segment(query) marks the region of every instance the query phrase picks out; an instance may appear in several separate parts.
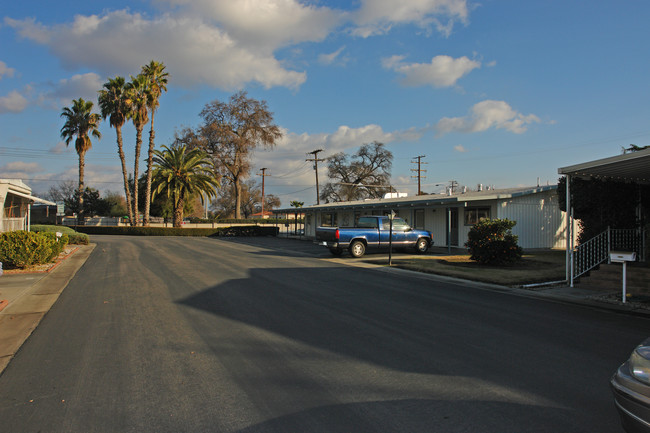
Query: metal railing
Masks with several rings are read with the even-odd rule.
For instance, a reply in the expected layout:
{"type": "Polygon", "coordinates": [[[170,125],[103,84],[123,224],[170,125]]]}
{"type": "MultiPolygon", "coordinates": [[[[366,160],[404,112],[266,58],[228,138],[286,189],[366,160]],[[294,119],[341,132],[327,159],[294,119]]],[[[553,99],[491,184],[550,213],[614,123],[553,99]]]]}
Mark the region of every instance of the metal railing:
{"type": "Polygon", "coordinates": [[[572,279],[577,278],[604,262],[609,260],[609,252],[614,250],[635,251],[640,261],[645,261],[644,253],[645,247],[645,234],[643,230],[635,229],[608,229],[575,248],[572,254],[573,259],[572,268],[572,279]]]}

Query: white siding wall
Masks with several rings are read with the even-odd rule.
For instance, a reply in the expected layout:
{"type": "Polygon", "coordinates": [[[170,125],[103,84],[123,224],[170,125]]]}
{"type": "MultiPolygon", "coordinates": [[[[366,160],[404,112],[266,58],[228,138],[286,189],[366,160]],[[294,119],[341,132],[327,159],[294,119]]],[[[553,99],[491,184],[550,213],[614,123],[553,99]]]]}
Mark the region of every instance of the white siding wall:
{"type": "Polygon", "coordinates": [[[548,192],[514,198],[500,202],[497,208],[496,218],[515,220],[517,224],[513,229],[513,234],[517,235],[519,245],[523,248],[565,248],[565,214],[560,211],[557,194],[554,190],[548,192]]]}

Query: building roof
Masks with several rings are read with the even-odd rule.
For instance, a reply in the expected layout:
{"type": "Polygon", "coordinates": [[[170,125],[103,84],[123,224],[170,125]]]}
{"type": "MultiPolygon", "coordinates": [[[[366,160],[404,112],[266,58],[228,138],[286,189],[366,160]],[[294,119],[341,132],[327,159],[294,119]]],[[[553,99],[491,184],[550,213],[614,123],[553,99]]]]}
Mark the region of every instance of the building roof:
{"type": "Polygon", "coordinates": [[[0,179],[0,184],[4,184],[7,185],[7,193],[22,197],[32,201],[41,203],[49,205],[56,205],[56,203],[31,195],[31,188],[24,183],[18,179],[0,179]]]}
{"type": "Polygon", "coordinates": [[[650,148],[639,151],[633,152],[565,167],[558,169],[558,173],[564,175],[576,176],[581,178],[624,181],[640,183],[646,184],[650,184],[650,148]]]}
{"type": "MultiPolygon", "coordinates": [[[[557,189],[557,185],[548,185],[546,186],[513,188],[503,189],[486,189],[482,191],[471,191],[456,193],[451,195],[445,194],[432,194],[416,196],[385,199],[373,199],[331,203],[302,207],[301,211],[316,211],[339,210],[357,208],[384,208],[388,206],[393,206],[397,208],[416,207],[435,205],[452,205],[456,203],[473,202],[490,200],[505,199],[534,194],[557,189]]],[[[295,208],[279,209],[272,211],[275,213],[285,213],[294,212],[295,208]]]]}

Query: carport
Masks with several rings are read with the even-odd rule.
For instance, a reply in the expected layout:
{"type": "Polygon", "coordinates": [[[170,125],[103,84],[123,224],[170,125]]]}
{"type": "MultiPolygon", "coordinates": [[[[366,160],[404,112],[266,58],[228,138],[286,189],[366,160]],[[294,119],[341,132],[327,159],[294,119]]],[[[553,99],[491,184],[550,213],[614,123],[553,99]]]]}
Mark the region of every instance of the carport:
{"type": "MultiPolygon", "coordinates": [[[[641,184],[650,184],[650,148],[642,150],[565,167],[558,169],[558,173],[566,177],[566,207],[568,215],[568,223],[566,227],[566,278],[572,287],[576,276],[574,267],[573,222],[571,200],[570,179],[575,178],[580,178],[588,180],[609,180],[641,184]]],[[[595,260],[600,260],[602,256],[602,250],[594,255],[595,260]]],[[[608,255],[608,250],[603,253],[608,255]]]]}

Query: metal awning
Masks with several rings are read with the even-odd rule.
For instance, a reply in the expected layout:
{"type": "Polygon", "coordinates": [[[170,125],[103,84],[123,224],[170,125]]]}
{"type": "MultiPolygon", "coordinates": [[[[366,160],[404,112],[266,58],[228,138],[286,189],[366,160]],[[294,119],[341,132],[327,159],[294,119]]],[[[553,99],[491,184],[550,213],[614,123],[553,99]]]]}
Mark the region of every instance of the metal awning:
{"type": "Polygon", "coordinates": [[[565,167],[558,169],[558,173],[562,175],[566,175],[589,179],[611,180],[632,182],[646,184],[650,184],[650,148],[639,151],[624,154],[588,162],[565,167]]]}
{"type": "Polygon", "coordinates": [[[57,205],[56,204],[56,203],[43,199],[27,194],[15,191],[11,189],[7,191],[9,195],[10,194],[16,195],[33,201],[53,206],[57,205]]]}

